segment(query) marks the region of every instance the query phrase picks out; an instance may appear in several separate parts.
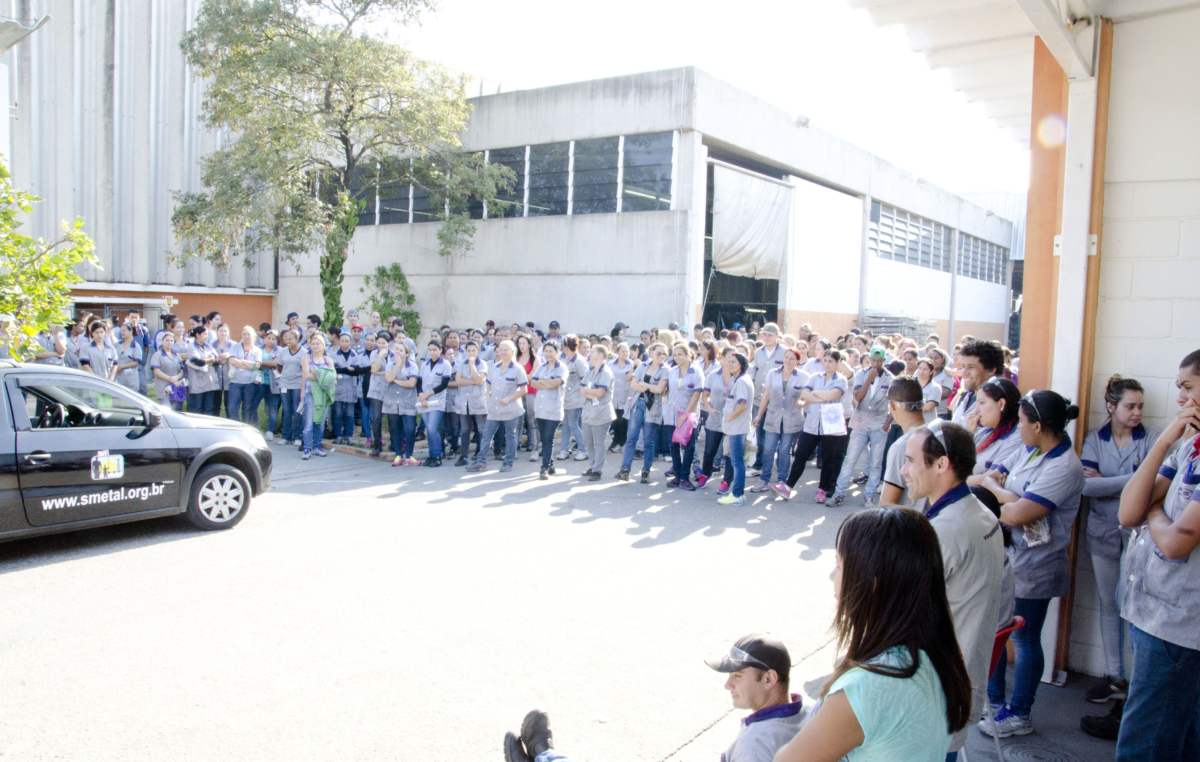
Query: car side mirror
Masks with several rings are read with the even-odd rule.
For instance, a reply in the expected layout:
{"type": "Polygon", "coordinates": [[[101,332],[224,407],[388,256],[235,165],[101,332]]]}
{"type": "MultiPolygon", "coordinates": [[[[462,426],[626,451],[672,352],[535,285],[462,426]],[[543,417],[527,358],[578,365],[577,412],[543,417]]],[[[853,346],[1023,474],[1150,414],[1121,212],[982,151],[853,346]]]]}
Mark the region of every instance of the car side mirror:
{"type": "Polygon", "coordinates": [[[152,429],[161,426],[162,422],[162,416],[160,412],[156,410],[146,410],[144,414],[146,429],[152,429]]]}

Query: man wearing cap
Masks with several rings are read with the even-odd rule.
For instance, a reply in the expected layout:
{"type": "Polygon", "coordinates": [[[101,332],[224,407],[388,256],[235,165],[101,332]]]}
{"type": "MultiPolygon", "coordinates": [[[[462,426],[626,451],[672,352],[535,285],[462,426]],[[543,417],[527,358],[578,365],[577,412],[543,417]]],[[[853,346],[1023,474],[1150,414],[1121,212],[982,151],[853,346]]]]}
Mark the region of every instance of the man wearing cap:
{"type": "Polygon", "coordinates": [[[617,322],[614,327],[614,331],[612,335],[614,341],[618,343],[625,340],[627,335],[628,327],[624,322],[617,322]]]}
{"type": "MultiPolygon", "coordinates": [[[[973,436],[957,424],[936,420],[911,432],[904,445],[904,466],[901,470],[910,498],[929,501],[924,512],[937,534],[943,560],[947,596],[957,639],[972,686],[973,717],[982,711],[996,628],[997,613],[1001,610],[1005,557],[1002,530],[996,517],[973,495],[965,482],[974,469],[976,450],[973,436]]],[[[955,752],[965,744],[968,725],[953,736],[949,751],[955,752]]]]}
{"type": "Polygon", "coordinates": [[[285,321],[285,330],[295,330],[298,336],[303,336],[303,332],[300,330],[299,323],[299,315],[295,312],[289,312],[285,321]]]}
{"type": "Polygon", "coordinates": [[[866,484],[864,502],[866,506],[874,506],[881,481],[884,451],[890,426],[888,391],[894,376],[884,366],[886,358],[884,350],[879,346],[871,350],[869,360],[855,374],[853,381],[854,412],[849,424],[851,431],[835,494],[828,501],[827,505],[836,506],[842,504],[854,469],[864,449],[869,448],[868,480],[866,484]]]}
{"type": "MultiPolygon", "coordinates": [[[[765,345],[756,350],[752,359],[752,370],[754,382],[755,394],[753,405],[753,420],[758,419],[758,409],[765,390],[767,375],[771,370],[783,367],[783,357],[786,348],[779,342],[779,329],[776,323],[769,322],[761,330],[760,337],[765,345]]],[[[756,430],[758,446],[753,466],[746,476],[758,476],[761,472],[764,447],[760,444],[764,441],[765,415],[756,430]]]]}
{"type": "Polygon", "coordinates": [[[559,333],[560,326],[558,320],[552,320],[548,326],[548,330],[547,339],[551,339],[561,344],[562,340],[559,333]]]}
{"type": "MultiPolygon", "coordinates": [[[[721,762],[772,762],[777,751],[789,742],[814,714],[814,707],[805,706],[800,695],[789,693],[790,653],[780,640],[769,635],[753,634],[739,639],[725,656],[705,661],[709,667],[728,676],[724,687],[730,692],[734,708],[754,710],[740,722],[738,734],[721,758],[721,762]]],[[[554,752],[543,759],[565,762],[568,758],[555,750],[546,712],[535,710],[526,715],[519,738],[511,731],[505,735],[504,749],[507,762],[529,762],[547,752],[554,752]]]]}

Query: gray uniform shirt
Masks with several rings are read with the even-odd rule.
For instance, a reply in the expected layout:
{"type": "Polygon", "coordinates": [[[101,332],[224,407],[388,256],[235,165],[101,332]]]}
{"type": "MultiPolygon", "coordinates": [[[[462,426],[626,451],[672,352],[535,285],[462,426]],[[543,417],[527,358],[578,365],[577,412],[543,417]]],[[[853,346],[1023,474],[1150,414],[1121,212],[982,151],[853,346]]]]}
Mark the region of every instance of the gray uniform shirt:
{"type": "MultiPolygon", "coordinates": [[[[855,411],[850,422],[850,427],[856,429],[881,430],[889,415],[888,392],[890,384],[894,377],[890,372],[885,369],[873,379],[869,388],[861,400],[855,406],[855,411]]],[[[871,369],[863,368],[856,372],[853,381],[855,393],[867,383],[871,369]]]]}
{"type": "MultiPolygon", "coordinates": [[[[474,368],[484,379],[484,383],[478,384],[466,384],[459,386],[455,401],[455,412],[461,415],[486,415],[486,377],[488,373],[488,363],[477,355],[474,361],[474,368]]],[[[468,355],[464,354],[456,358],[456,378],[460,383],[472,381],[471,361],[468,355]]]]}
{"type": "Polygon", "coordinates": [[[489,367],[486,382],[489,396],[487,416],[489,420],[500,421],[508,421],[524,415],[524,407],[519,397],[506,404],[501,403],[502,399],[512,396],[522,387],[527,386],[528,380],[524,369],[514,361],[510,361],[506,367],[497,362],[489,367]]]}
{"type": "MultiPolygon", "coordinates": [[[[410,379],[418,375],[417,363],[409,357],[403,366],[396,371],[393,383],[387,383],[386,376],[379,376],[383,390],[381,413],[386,414],[416,416],[417,392],[416,386],[408,387],[403,386],[396,382],[410,379]]],[[[388,360],[387,370],[392,370],[396,365],[396,357],[392,354],[388,360]]]]}
{"type": "Polygon", "coordinates": [[[716,432],[722,432],[722,426],[726,393],[723,375],[718,363],[713,371],[706,376],[705,388],[708,393],[708,405],[714,411],[708,414],[705,425],[706,430],[716,432]]]}
{"type": "Polygon", "coordinates": [[[772,762],[777,751],[791,741],[798,732],[812,718],[816,708],[802,703],[801,695],[792,694],[791,698],[793,703],[769,707],[753,713],[742,720],[736,738],[721,756],[721,762],[772,762]]]}
{"type": "Polygon", "coordinates": [[[568,372],[564,402],[564,408],[570,410],[582,408],[584,403],[584,399],[580,391],[584,377],[588,371],[588,365],[580,354],[576,353],[574,358],[568,360],[564,354],[561,361],[566,365],[568,372]]]}
{"type": "MultiPolygon", "coordinates": [[[[953,390],[954,379],[943,369],[943,371],[932,377],[932,382],[937,384],[944,390],[953,390]]],[[[936,411],[939,416],[949,413],[949,409],[947,405],[948,397],[940,400],[936,411]]]]}
{"type": "MultiPolygon", "coordinates": [[[[905,432],[892,444],[887,453],[883,478],[884,482],[900,489],[902,493],[895,504],[914,508],[914,501],[907,491],[906,481],[901,472],[906,460],[905,450],[908,441],[918,427],[914,427],[905,432]]],[[[922,508],[926,501],[922,500],[922,508]]]]}
{"type": "MultiPolygon", "coordinates": [[[[428,360],[422,361],[419,366],[420,382],[420,389],[421,393],[431,392],[439,386],[443,379],[449,379],[453,377],[454,372],[449,362],[440,356],[436,364],[428,360]]],[[[425,398],[425,407],[421,412],[426,409],[433,410],[445,410],[446,389],[425,398]]]]}
{"type": "MultiPolygon", "coordinates": [[[[54,336],[45,331],[41,331],[35,336],[35,340],[42,349],[42,352],[57,352],[56,344],[54,336]]],[[[62,366],[64,363],[63,359],[55,355],[51,357],[35,360],[34,363],[47,365],[62,366]]],[[[64,340],[64,346],[69,343],[69,340],[64,340]]]]}
{"type": "Polygon", "coordinates": [[[704,388],[704,378],[695,364],[690,364],[687,371],[681,373],[681,368],[677,366],[670,369],[667,375],[668,384],[666,393],[663,400],[663,425],[674,426],[678,424],[678,415],[686,412],[692,398],[694,394],[702,392],[704,388]]]}
{"type": "MultiPolygon", "coordinates": [[[[821,422],[822,409],[826,406],[837,406],[840,412],[842,401],[840,397],[838,400],[821,403],[810,403],[805,414],[803,433],[818,435],[824,433],[821,422]]],[[[847,383],[846,378],[836,371],[830,379],[824,373],[816,374],[810,377],[804,388],[813,391],[828,391],[834,389],[840,389],[843,393],[843,398],[847,393],[847,383]]]]}
{"type": "Polygon", "coordinates": [[[629,377],[636,365],[631,359],[622,365],[614,360],[609,366],[614,375],[613,403],[616,410],[624,410],[632,395],[629,377]]]}
{"type": "MultiPolygon", "coordinates": [[[[117,365],[134,362],[141,363],[142,357],[142,346],[135,341],[131,343],[127,349],[122,346],[117,346],[117,365]]],[[[133,367],[118,371],[115,381],[123,386],[136,392],[139,388],[139,381],[140,367],[133,367]]]]}
{"type": "Polygon", "coordinates": [[[1103,476],[1085,479],[1083,493],[1088,500],[1087,538],[1089,551],[1094,555],[1116,560],[1120,559],[1130,532],[1120,527],[1117,517],[1121,492],[1161,433],[1156,429],[1140,425],[1133,430],[1131,442],[1122,450],[1118,448],[1112,437],[1110,422],[1099,429],[1089,432],[1083,444],[1081,462],[1082,466],[1098,470],[1103,476]]]}
{"type": "Polygon", "coordinates": [[[1070,584],[1070,569],[1068,551],[1071,529],[1079,509],[1081,493],[1084,485],[1083,467],[1073,449],[1070,438],[1065,436],[1058,446],[1045,453],[1034,455],[1033,448],[1023,447],[1007,460],[999,469],[1008,473],[1005,485],[1006,489],[1049,509],[1048,521],[1050,540],[1030,548],[1024,527],[1014,527],[1012,531],[1013,546],[1008,551],[1015,570],[1017,598],[1053,598],[1068,595],[1070,584]]]}
{"type": "Polygon", "coordinates": [[[749,433],[754,392],[754,386],[751,378],[748,374],[744,374],[731,381],[725,388],[725,398],[722,427],[723,433],[727,435],[745,435],[749,433]],[[730,416],[735,412],[737,405],[742,402],[747,402],[747,409],[731,421],[730,416]]]}
{"type": "Polygon", "coordinates": [[[195,365],[190,361],[194,358],[201,359],[216,359],[217,353],[210,344],[198,345],[193,342],[188,346],[187,355],[188,360],[185,364],[188,383],[188,392],[193,395],[220,389],[220,379],[215,365],[207,364],[202,367],[195,365]]]}
{"type": "MultiPolygon", "coordinates": [[[[152,370],[156,368],[160,370],[165,374],[173,377],[177,375],[182,367],[183,358],[177,353],[166,354],[162,349],[152,355],[149,366],[152,370]]],[[[169,394],[168,387],[171,383],[160,378],[152,373],[156,396],[160,401],[169,402],[169,394]]]]}
{"type": "Polygon", "coordinates": [[[556,360],[552,366],[544,362],[532,371],[532,379],[540,381],[549,381],[555,379],[564,379],[564,384],[551,389],[538,389],[534,399],[535,418],[539,419],[557,421],[563,420],[564,410],[565,381],[569,375],[566,365],[560,360],[556,360]]]}
{"type": "MultiPolygon", "coordinates": [[[[976,461],[973,474],[978,475],[1000,467],[1016,452],[1025,449],[1017,427],[1013,426],[1011,430],[991,443],[983,450],[977,452],[976,461]]],[[[982,426],[976,432],[975,439],[977,446],[986,440],[992,430],[982,426]]]]}
{"type": "Polygon", "coordinates": [[[613,400],[613,388],[615,384],[615,378],[611,368],[604,364],[598,369],[590,369],[584,380],[583,385],[590,389],[605,389],[604,395],[597,399],[586,399],[582,414],[582,423],[591,426],[607,424],[616,418],[613,400]]]}
{"type": "MultiPolygon", "coordinates": [[[[1142,630],[1162,640],[1194,650],[1200,650],[1200,555],[1200,546],[1185,559],[1169,560],[1156,545],[1147,527],[1143,524],[1131,537],[1129,548],[1123,559],[1124,592],[1121,604],[1121,617],[1142,630]]],[[[1173,454],[1164,461],[1158,473],[1172,480],[1163,505],[1164,510],[1172,520],[1177,520],[1191,501],[1198,496],[1193,494],[1200,483],[1200,472],[1194,456],[1199,435],[1181,442],[1173,454]]]]}
{"type": "MultiPolygon", "coordinates": [[[[661,395],[648,392],[641,392],[636,395],[646,399],[645,423],[661,424],[663,420],[663,402],[665,394],[661,395]]],[[[649,363],[643,363],[634,371],[634,378],[641,382],[656,385],[667,378],[670,369],[665,363],[661,365],[651,375],[649,363]]]]}
{"type": "Polygon", "coordinates": [[[284,346],[277,359],[280,364],[279,386],[281,391],[299,390],[303,388],[302,369],[301,365],[303,356],[307,354],[308,350],[299,347],[295,353],[284,346]]]}
{"type": "Polygon", "coordinates": [[[387,385],[385,377],[385,373],[393,359],[390,349],[386,350],[375,349],[370,353],[368,367],[372,366],[382,353],[383,358],[379,360],[378,373],[369,370],[369,383],[366,395],[366,399],[384,401],[387,385]]]}
{"type": "Polygon", "coordinates": [[[766,346],[758,348],[754,353],[752,360],[754,366],[753,375],[755,392],[754,399],[754,406],[757,407],[766,388],[766,382],[767,374],[772,370],[783,365],[783,356],[786,348],[782,343],[778,343],[773,351],[768,351],[766,346]]]}
{"type": "Polygon", "coordinates": [[[112,366],[117,356],[115,351],[103,344],[98,346],[91,341],[88,341],[79,348],[79,362],[88,370],[94,374],[107,379],[110,374],[112,366]]]}
{"type": "MultiPolygon", "coordinates": [[[[217,363],[216,367],[222,390],[228,390],[229,385],[232,381],[232,372],[233,368],[226,363],[217,363]]],[[[215,341],[211,343],[218,355],[225,354],[233,356],[233,347],[241,345],[231,341],[220,347],[215,341]]]]}
{"type": "MultiPolygon", "coordinates": [[[[337,377],[334,398],[335,402],[349,403],[357,401],[361,376],[347,374],[338,372],[337,377]]],[[[344,356],[339,348],[332,356],[335,369],[357,369],[360,365],[361,354],[355,353],[351,348],[344,356]]]]}
{"type": "Polygon", "coordinates": [[[794,406],[810,377],[810,375],[796,368],[785,383],[783,376],[783,368],[779,367],[767,374],[766,388],[770,393],[767,410],[763,418],[764,431],[792,434],[798,433],[803,429],[804,419],[803,409],[794,406]]]}
{"type": "MultiPolygon", "coordinates": [[[[252,346],[250,350],[246,351],[242,344],[238,342],[227,349],[229,357],[252,362],[261,362],[263,358],[263,351],[260,347],[252,346]]],[[[226,375],[230,383],[245,384],[250,384],[254,383],[257,372],[251,369],[238,368],[226,363],[226,375]]]]}

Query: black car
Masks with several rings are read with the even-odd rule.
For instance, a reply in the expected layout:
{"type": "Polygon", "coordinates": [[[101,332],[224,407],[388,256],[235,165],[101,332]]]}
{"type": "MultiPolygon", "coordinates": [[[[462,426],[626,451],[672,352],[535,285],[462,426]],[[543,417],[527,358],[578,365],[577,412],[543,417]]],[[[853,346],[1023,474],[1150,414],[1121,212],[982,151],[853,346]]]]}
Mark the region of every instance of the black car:
{"type": "Polygon", "coordinates": [[[80,529],[183,513],[201,529],[226,529],[242,521],[252,498],[269,489],[272,455],[261,433],[250,426],[220,418],[176,412],[116,384],[87,373],[55,366],[0,361],[0,378],[7,411],[0,418],[0,540],[80,529]]]}

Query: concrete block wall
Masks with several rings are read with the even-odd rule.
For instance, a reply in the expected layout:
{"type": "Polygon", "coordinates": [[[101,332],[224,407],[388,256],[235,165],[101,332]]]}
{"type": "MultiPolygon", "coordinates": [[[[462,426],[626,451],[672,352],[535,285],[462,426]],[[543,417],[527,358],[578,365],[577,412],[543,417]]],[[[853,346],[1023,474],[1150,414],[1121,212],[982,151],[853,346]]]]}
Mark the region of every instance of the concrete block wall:
{"type": "MultiPolygon", "coordinates": [[[[1118,23],[1114,27],[1113,71],[1108,140],[1099,304],[1096,331],[1096,347],[1089,423],[1094,429],[1106,420],[1102,388],[1113,373],[1138,379],[1146,389],[1145,423],[1159,427],[1177,410],[1175,380],[1180,359],[1200,347],[1200,172],[1200,151],[1193,137],[1200,128],[1200,100],[1195,97],[1195,83],[1200,77],[1200,51],[1193,42],[1200,33],[1200,8],[1118,23]]],[[[1090,558],[1084,541],[1079,558],[1070,661],[1071,667],[1088,674],[1102,674],[1103,663],[1090,558]]]]}

